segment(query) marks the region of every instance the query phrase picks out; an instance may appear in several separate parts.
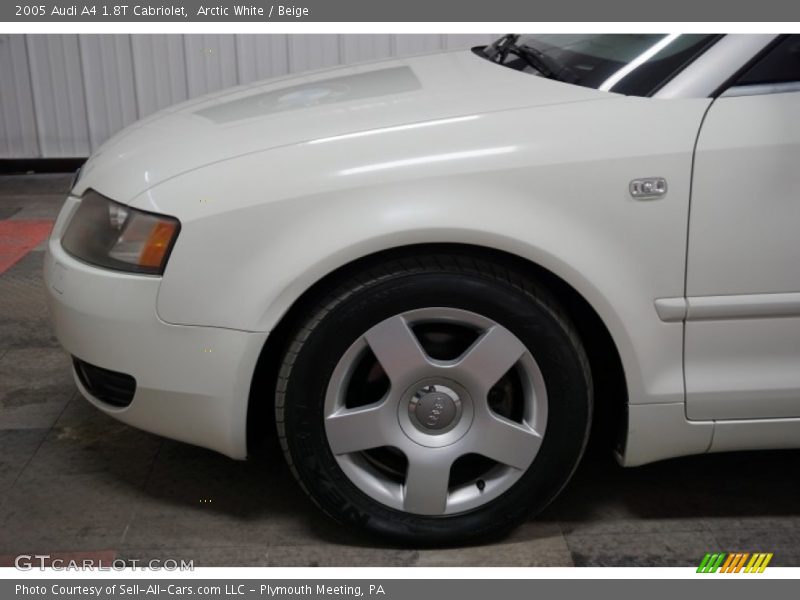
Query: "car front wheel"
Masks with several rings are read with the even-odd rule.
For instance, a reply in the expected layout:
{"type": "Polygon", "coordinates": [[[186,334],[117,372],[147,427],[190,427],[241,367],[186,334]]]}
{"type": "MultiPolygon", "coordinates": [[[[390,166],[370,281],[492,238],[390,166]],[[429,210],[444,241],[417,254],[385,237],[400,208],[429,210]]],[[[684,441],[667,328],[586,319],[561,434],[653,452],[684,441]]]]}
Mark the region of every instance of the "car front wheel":
{"type": "Polygon", "coordinates": [[[503,534],[533,511],[542,510],[563,487],[579,461],[588,435],[592,407],[591,378],[585,353],[571,322],[548,292],[516,270],[465,253],[399,259],[375,265],[341,284],[312,310],[287,347],[277,382],[276,411],[279,435],[286,458],[303,488],[323,510],[341,522],[402,543],[421,544],[457,543],[503,534]]]}

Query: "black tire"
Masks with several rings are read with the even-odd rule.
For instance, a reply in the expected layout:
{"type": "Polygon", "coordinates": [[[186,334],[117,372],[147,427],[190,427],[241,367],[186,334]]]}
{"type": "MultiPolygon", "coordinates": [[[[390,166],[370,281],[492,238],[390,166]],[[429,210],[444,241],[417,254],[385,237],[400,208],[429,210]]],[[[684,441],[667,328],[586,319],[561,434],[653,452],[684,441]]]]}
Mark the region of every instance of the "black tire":
{"type": "Polygon", "coordinates": [[[588,439],[592,412],[592,385],[588,359],[573,324],[551,294],[515,267],[504,266],[498,259],[486,259],[467,253],[403,257],[376,264],[343,281],[315,305],[291,337],[278,374],[276,393],[276,417],[279,439],[288,464],[304,490],[323,511],[341,523],[404,545],[445,545],[477,541],[503,535],[528,516],[545,508],[567,483],[578,464],[588,439]],[[389,508],[363,493],[342,471],[327,443],[323,409],[327,385],[336,365],[351,344],[375,324],[404,311],[432,306],[448,306],[483,315],[505,326],[528,348],[541,370],[547,389],[547,428],[537,455],[528,469],[510,489],[484,506],[454,515],[424,516],[389,508]]]}

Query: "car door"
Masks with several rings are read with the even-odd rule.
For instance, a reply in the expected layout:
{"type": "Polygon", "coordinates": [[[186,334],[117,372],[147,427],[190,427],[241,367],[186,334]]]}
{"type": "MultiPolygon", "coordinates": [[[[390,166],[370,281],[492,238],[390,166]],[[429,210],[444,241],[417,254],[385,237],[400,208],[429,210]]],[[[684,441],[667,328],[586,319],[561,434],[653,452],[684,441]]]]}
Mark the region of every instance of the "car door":
{"type": "Polygon", "coordinates": [[[800,35],[783,36],[712,103],[700,131],[696,149],[690,216],[686,292],[685,367],[688,418],[710,420],[800,417],[800,35]]]}

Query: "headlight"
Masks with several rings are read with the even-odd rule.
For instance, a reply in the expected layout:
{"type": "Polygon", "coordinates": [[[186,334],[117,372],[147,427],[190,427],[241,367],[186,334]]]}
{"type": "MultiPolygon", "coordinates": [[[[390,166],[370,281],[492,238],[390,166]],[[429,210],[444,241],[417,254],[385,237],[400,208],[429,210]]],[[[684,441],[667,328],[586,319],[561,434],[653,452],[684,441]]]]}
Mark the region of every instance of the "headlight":
{"type": "Polygon", "coordinates": [[[179,221],[174,218],[145,212],[116,203],[89,189],[84,195],[61,240],[63,248],[74,257],[91,264],[111,269],[146,274],[162,274],[180,227],[179,221]]]}

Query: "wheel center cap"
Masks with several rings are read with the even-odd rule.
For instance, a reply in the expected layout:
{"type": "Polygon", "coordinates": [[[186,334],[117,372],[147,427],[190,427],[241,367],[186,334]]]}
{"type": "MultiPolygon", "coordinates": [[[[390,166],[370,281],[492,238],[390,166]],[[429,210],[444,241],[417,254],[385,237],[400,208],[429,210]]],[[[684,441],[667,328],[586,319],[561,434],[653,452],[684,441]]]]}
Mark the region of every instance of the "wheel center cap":
{"type": "Polygon", "coordinates": [[[449,387],[441,385],[428,385],[419,389],[412,397],[408,407],[410,420],[420,430],[431,435],[437,435],[449,431],[457,424],[462,412],[462,403],[457,393],[449,387]]]}

